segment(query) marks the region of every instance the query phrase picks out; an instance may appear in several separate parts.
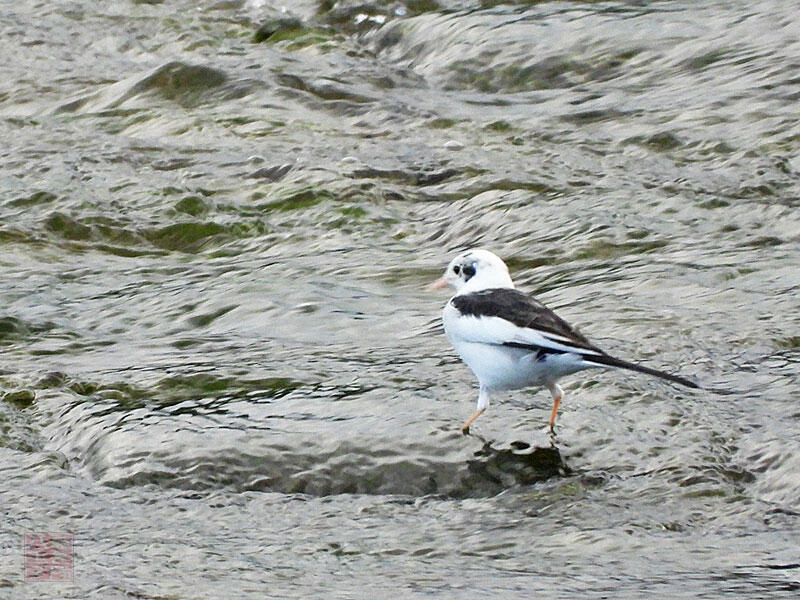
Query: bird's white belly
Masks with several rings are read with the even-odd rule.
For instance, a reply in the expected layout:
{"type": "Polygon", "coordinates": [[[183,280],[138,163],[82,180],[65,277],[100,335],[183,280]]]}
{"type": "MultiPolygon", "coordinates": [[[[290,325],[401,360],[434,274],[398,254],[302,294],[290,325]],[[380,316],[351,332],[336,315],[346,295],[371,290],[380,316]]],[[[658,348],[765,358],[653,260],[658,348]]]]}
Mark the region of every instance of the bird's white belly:
{"type": "Polygon", "coordinates": [[[578,356],[571,354],[550,354],[537,358],[536,353],[529,350],[499,345],[460,341],[454,341],[454,347],[464,362],[470,367],[482,386],[490,390],[508,390],[534,386],[543,386],[560,378],[588,367],[578,356]]]}

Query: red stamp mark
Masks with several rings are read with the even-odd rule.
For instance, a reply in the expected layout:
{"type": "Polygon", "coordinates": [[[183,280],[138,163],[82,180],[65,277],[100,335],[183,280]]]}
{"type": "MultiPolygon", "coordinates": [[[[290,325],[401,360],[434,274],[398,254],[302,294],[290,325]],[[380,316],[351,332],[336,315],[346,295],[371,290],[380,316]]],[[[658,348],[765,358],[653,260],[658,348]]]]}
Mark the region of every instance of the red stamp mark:
{"type": "Polygon", "coordinates": [[[73,536],[69,533],[26,533],[24,537],[24,581],[73,581],[73,536]]]}

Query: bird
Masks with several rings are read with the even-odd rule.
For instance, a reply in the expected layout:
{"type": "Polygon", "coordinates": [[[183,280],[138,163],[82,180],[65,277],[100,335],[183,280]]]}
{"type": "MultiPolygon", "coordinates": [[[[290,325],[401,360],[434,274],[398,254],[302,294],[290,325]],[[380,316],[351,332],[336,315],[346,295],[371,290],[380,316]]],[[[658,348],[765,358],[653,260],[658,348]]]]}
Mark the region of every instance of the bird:
{"type": "Polygon", "coordinates": [[[495,392],[533,387],[546,387],[552,396],[553,404],[549,421],[550,434],[555,434],[555,423],[565,391],[556,382],[563,377],[589,368],[617,368],[651,375],[686,387],[700,389],[699,385],[689,379],[614,357],[601,349],[538,300],[516,289],[507,266],[499,256],[484,248],[474,248],[461,253],[450,261],[443,276],[429,286],[434,289],[452,288],[455,292],[443,309],[442,318],[445,333],[459,356],[472,371],[478,380],[479,388],[476,411],[461,428],[466,436],[474,421],[486,411],[495,392]]]}

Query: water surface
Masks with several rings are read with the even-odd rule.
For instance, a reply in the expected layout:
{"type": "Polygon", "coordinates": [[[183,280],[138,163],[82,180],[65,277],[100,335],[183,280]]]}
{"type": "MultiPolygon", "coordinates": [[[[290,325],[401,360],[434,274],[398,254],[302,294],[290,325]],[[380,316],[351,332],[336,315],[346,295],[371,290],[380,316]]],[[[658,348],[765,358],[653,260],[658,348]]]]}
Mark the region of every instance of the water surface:
{"type": "Polygon", "coordinates": [[[3,81],[0,87],[0,472],[0,595],[16,598],[100,598],[319,597],[653,597],[795,597],[800,586],[798,555],[800,472],[797,404],[800,168],[797,113],[800,25],[791,2],[322,2],[117,2],[107,6],[78,0],[68,3],[6,4],[2,10],[3,81]],[[438,320],[445,297],[425,289],[458,249],[485,245],[506,259],[520,288],[535,294],[612,354],[691,377],[712,390],[696,392],[627,372],[589,372],[569,377],[555,447],[545,432],[550,395],[534,390],[505,394],[464,438],[459,430],[477,398],[473,377],[448,346],[438,320]],[[75,537],[73,583],[25,581],[22,541],[29,532],[69,532],[75,537]]]}

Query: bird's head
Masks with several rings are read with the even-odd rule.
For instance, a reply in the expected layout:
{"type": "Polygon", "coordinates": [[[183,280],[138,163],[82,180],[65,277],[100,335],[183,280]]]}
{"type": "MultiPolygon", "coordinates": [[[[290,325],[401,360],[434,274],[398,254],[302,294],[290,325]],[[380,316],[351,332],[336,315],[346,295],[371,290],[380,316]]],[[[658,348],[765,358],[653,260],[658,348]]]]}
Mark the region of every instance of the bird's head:
{"type": "Polygon", "coordinates": [[[454,258],[449,264],[443,276],[430,286],[439,289],[450,286],[459,294],[495,288],[514,288],[507,266],[498,256],[487,250],[478,248],[465,251],[454,258]]]}

